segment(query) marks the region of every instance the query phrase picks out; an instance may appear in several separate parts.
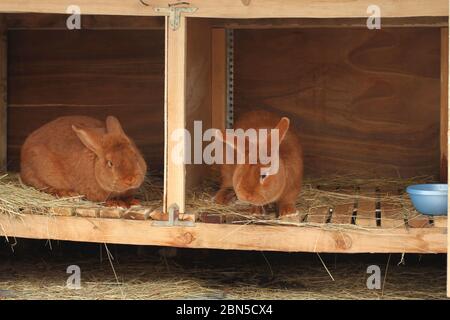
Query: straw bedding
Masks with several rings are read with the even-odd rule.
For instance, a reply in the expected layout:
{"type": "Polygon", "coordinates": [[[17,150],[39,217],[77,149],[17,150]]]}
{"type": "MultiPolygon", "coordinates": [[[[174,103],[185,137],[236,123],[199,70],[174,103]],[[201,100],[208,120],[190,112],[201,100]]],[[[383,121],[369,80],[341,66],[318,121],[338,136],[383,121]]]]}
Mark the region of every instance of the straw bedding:
{"type": "Polygon", "coordinates": [[[119,254],[114,254],[114,272],[108,260],[71,258],[57,258],[20,261],[16,262],[3,259],[0,265],[0,299],[201,299],[400,299],[444,299],[446,279],[445,257],[425,256],[418,262],[418,256],[411,255],[406,257],[406,265],[396,265],[401,259],[400,255],[371,256],[369,260],[354,255],[350,256],[322,255],[322,259],[327,266],[330,274],[325,269],[317,255],[284,255],[254,252],[247,252],[239,254],[206,252],[187,253],[184,258],[181,251],[176,258],[166,258],[154,256],[148,258],[124,257],[119,254]],[[81,269],[81,289],[75,290],[66,288],[66,266],[76,263],[81,269]],[[381,289],[368,289],[366,283],[368,276],[367,267],[374,264],[380,266],[382,279],[381,289]],[[429,263],[432,259],[437,261],[429,263]]]}
{"type": "MultiPolygon", "coordinates": [[[[345,176],[334,176],[321,179],[306,179],[301,193],[298,198],[297,207],[299,215],[289,219],[289,221],[277,219],[275,206],[268,206],[263,215],[255,215],[250,213],[249,206],[238,201],[226,206],[215,204],[212,199],[218,188],[218,181],[217,177],[205,180],[201,186],[188,192],[187,201],[187,211],[199,214],[203,212],[231,217],[234,223],[253,223],[276,224],[304,225],[304,217],[318,207],[328,207],[332,208],[339,205],[353,205],[356,200],[378,201],[397,209],[407,218],[418,216],[404,190],[409,184],[432,182],[434,177],[423,176],[407,179],[379,178],[360,179],[357,175],[347,175],[345,176]]],[[[101,207],[102,203],[95,203],[85,200],[81,197],[63,198],[58,198],[22,184],[17,174],[6,174],[0,177],[0,213],[9,214],[21,214],[25,212],[37,214],[47,214],[51,207],[101,207]]],[[[161,176],[155,173],[148,176],[138,193],[137,197],[142,201],[142,205],[154,209],[162,207],[163,184],[161,176]]]]}
{"type": "MultiPolygon", "coordinates": [[[[279,259],[280,255],[269,253],[244,253],[240,261],[234,262],[227,258],[211,256],[210,252],[202,250],[196,251],[198,255],[206,254],[198,263],[190,255],[185,263],[178,258],[172,259],[165,254],[155,256],[153,251],[151,258],[123,258],[113,250],[115,246],[109,245],[115,257],[105,255],[105,245],[101,245],[103,253],[103,262],[79,257],[59,262],[58,252],[52,252],[52,262],[46,262],[41,258],[35,263],[27,256],[26,260],[15,263],[2,258],[0,265],[0,299],[374,299],[438,299],[445,298],[445,262],[443,258],[436,266],[423,265],[413,266],[397,266],[401,256],[394,254],[386,271],[386,254],[381,261],[368,261],[360,262],[352,255],[351,261],[342,263],[338,255],[289,255],[290,263],[279,259]],[[366,288],[367,266],[372,264],[380,265],[383,276],[383,288],[379,290],[370,290],[366,288]],[[67,265],[79,264],[82,271],[82,289],[70,290],[65,287],[67,265]],[[210,261],[222,261],[217,265],[209,265],[210,261]]],[[[432,177],[424,176],[408,179],[359,179],[355,175],[306,180],[297,204],[300,214],[306,214],[317,207],[351,204],[357,195],[360,199],[377,199],[402,208],[402,212],[407,216],[417,215],[403,191],[408,184],[434,181],[432,177]]],[[[15,174],[0,176],[0,214],[24,214],[25,208],[36,214],[47,214],[49,208],[57,206],[102,206],[77,197],[61,199],[22,185],[15,174]]],[[[217,179],[205,181],[200,188],[190,191],[187,200],[188,210],[238,216],[248,223],[287,223],[274,218],[274,208],[270,208],[265,216],[259,217],[246,213],[246,206],[239,203],[228,206],[218,206],[212,202],[212,196],[218,187],[217,179]]],[[[146,206],[160,207],[162,198],[162,179],[158,174],[149,176],[138,196],[146,206]]],[[[52,247],[59,242],[52,241],[52,247]]],[[[424,256],[427,261],[432,256],[424,256]]],[[[18,245],[24,242],[19,239],[18,245]]],[[[13,244],[4,243],[8,247],[13,244]]],[[[150,248],[144,250],[159,250],[150,248]]]]}

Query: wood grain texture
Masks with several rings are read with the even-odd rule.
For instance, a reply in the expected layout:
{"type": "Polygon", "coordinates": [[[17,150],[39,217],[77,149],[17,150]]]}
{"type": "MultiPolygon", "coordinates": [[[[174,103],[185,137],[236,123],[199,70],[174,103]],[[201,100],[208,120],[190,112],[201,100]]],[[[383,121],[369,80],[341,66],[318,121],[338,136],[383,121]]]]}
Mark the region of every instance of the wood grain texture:
{"type": "MultiPolygon", "coordinates": [[[[251,19],[225,19],[217,18],[212,20],[212,25],[215,28],[248,29],[263,29],[286,28],[334,28],[338,27],[343,28],[366,28],[367,24],[367,18],[328,18],[324,19],[312,18],[283,18],[251,19]]],[[[444,27],[448,26],[448,19],[445,15],[441,17],[418,17],[396,18],[388,18],[384,17],[382,20],[382,28],[393,27],[444,27]]]]}
{"type": "Polygon", "coordinates": [[[306,222],[311,223],[316,223],[321,224],[326,223],[327,219],[329,216],[329,207],[325,206],[321,207],[313,208],[308,213],[306,218],[306,222]]]}
{"type": "Polygon", "coordinates": [[[169,19],[166,18],[166,91],[165,112],[166,134],[165,184],[164,193],[164,203],[163,212],[167,213],[170,206],[177,205],[180,213],[185,213],[186,172],[184,163],[175,161],[175,157],[184,157],[185,149],[182,145],[180,154],[174,154],[178,149],[175,147],[181,142],[176,140],[172,139],[172,135],[175,131],[186,128],[186,74],[187,36],[187,25],[186,18],[181,17],[179,29],[173,30],[169,25],[169,19]]]}
{"type": "Polygon", "coordinates": [[[211,32],[212,40],[211,46],[212,64],[211,66],[212,70],[212,101],[211,103],[212,127],[220,130],[224,130],[226,126],[226,96],[227,66],[226,56],[227,52],[226,45],[226,29],[213,28],[211,32]]]}
{"type": "Polygon", "coordinates": [[[335,224],[351,224],[354,207],[354,204],[343,204],[339,205],[336,205],[334,208],[330,223],[335,224]]]}
{"type": "Polygon", "coordinates": [[[449,70],[449,28],[442,28],[441,31],[441,86],[440,107],[441,105],[440,114],[440,159],[441,163],[440,172],[440,179],[442,183],[447,183],[448,159],[448,124],[449,120],[448,109],[449,105],[448,104],[449,70]]]}
{"type": "Polygon", "coordinates": [[[370,227],[375,228],[376,226],[377,228],[375,208],[376,210],[376,204],[374,200],[365,200],[359,199],[358,203],[356,219],[356,225],[363,227],[370,227]]]}
{"type": "MultiPolygon", "coordinates": [[[[447,237],[447,297],[450,297],[450,253],[449,255],[450,249],[450,237],[447,237]]],[[[450,79],[447,79],[448,88],[447,89],[447,98],[448,104],[447,104],[450,108],[450,79]]],[[[449,33],[447,29],[447,37],[446,42],[448,46],[447,49],[447,53],[450,53],[450,32],[449,33]]],[[[447,179],[450,175],[450,166],[447,165],[447,179]]],[[[447,219],[447,230],[450,230],[450,219],[447,219]]],[[[448,151],[450,147],[449,142],[449,136],[447,136],[447,151],[448,151]]],[[[450,115],[448,111],[447,110],[448,117],[449,115],[448,122],[448,128],[450,128],[450,115]]],[[[449,61],[447,61],[447,68],[450,68],[450,54],[449,55],[449,61]]],[[[448,212],[450,212],[450,201],[448,201],[448,212]]],[[[447,69],[447,73],[450,78],[450,69],[447,69]]],[[[449,24],[450,22],[450,10],[449,12],[449,24]]],[[[448,199],[450,199],[450,195],[449,193],[448,199]]],[[[450,131],[447,133],[450,134],[450,131]]]]}
{"type": "Polygon", "coordinates": [[[7,167],[7,99],[7,88],[8,84],[7,77],[8,51],[7,31],[4,16],[0,14],[0,171],[6,171],[7,167]]]}
{"type": "MultiPolygon", "coordinates": [[[[81,27],[83,30],[94,29],[102,29],[106,30],[119,29],[130,29],[135,30],[146,29],[155,29],[164,30],[164,17],[146,17],[124,16],[89,15],[88,15],[81,15],[81,27]]],[[[69,16],[70,15],[54,14],[36,14],[30,13],[26,14],[20,13],[12,13],[10,14],[4,14],[6,26],[9,30],[16,29],[56,29],[67,30],[66,22],[69,16]]]]}
{"type": "MultiPolygon", "coordinates": [[[[193,16],[202,17],[254,18],[283,17],[366,17],[368,7],[373,4],[373,0],[354,0],[350,1],[336,0],[265,0],[252,1],[249,5],[245,5],[242,0],[194,0],[189,2],[189,6],[200,8],[193,16]]],[[[138,15],[157,15],[153,8],[158,7],[166,7],[174,2],[173,0],[152,0],[150,6],[145,6],[137,0],[77,0],[76,4],[82,8],[84,14],[138,15]]],[[[447,16],[449,8],[448,0],[403,0],[399,1],[389,0],[377,0],[376,4],[381,8],[383,17],[435,16],[447,16]]],[[[65,13],[68,6],[73,4],[73,0],[41,0],[37,1],[23,0],[1,0],[0,5],[0,12],[28,12],[65,13]]]]}
{"type": "Polygon", "coordinates": [[[122,123],[126,132],[134,139],[148,161],[150,170],[162,169],[163,163],[164,137],[163,107],[164,101],[164,32],[159,30],[131,31],[100,31],[96,30],[82,31],[38,30],[29,31],[17,30],[9,32],[9,66],[8,81],[9,85],[8,136],[8,169],[18,171],[20,148],[27,135],[47,122],[59,116],[80,114],[103,119],[110,114],[117,116],[122,123]]]}
{"type": "Polygon", "coordinates": [[[25,215],[17,218],[1,214],[0,219],[0,236],[40,239],[50,239],[72,241],[142,245],[156,245],[189,248],[206,248],[240,250],[253,250],[299,252],[360,253],[374,252],[379,253],[445,253],[447,249],[446,228],[400,229],[381,230],[331,229],[325,229],[314,227],[301,227],[244,225],[212,224],[198,223],[193,227],[157,227],[152,225],[150,221],[136,221],[121,219],[115,219],[75,217],[54,217],[42,215],[25,215]]]}
{"type": "MultiPolygon", "coordinates": [[[[194,142],[194,121],[202,121],[202,133],[211,127],[212,115],[212,87],[211,83],[212,75],[212,52],[211,30],[209,20],[205,19],[187,19],[187,41],[186,64],[186,127],[190,134],[193,142],[191,148],[192,161],[194,161],[194,155],[195,151],[194,142]]],[[[206,165],[197,164],[192,164],[186,165],[186,187],[189,188],[199,185],[204,179],[209,169],[206,165]]],[[[202,150],[199,150],[199,155],[202,156],[202,150]]],[[[203,148],[208,144],[203,143],[203,148]]]]}
{"type": "Polygon", "coordinates": [[[308,177],[336,173],[361,173],[361,177],[375,173],[379,175],[409,177],[423,173],[439,177],[439,162],[440,32],[439,28],[396,28],[377,31],[361,29],[329,29],[235,30],[235,110],[237,114],[253,108],[262,108],[283,114],[291,118],[293,127],[300,133],[304,151],[305,173],[308,177]]]}

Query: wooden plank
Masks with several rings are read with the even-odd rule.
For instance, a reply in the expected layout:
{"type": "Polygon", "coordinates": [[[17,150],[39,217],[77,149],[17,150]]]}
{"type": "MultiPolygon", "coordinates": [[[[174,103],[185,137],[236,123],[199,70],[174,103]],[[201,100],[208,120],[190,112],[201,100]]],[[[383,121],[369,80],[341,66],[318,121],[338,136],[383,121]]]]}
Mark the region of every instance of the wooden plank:
{"type": "Polygon", "coordinates": [[[337,205],[334,207],[332,216],[331,221],[331,223],[336,224],[351,224],[354,207],[354,203],[348,203],[350,204],[345,204],[337,205]]]}
{"type": "MultiPolygon", "coordinates": [[[[111,16],[99,15],[83,15],[81,18],[81,29],[84,30],[141,30],[164,30],[165,26],[164,17],[111,16]]],[[[25,29],[38,29],[43,30],[53,29],[67,30],[66,22],[69,15],[42,14],[25,14],[4,14],[8,30],[25,29]]]]}
{"type": "Polygon", "coordinates": [[[325,206],[324,207],[312,208],[308,213],[306,218],[306,222],[309,223],[316,223],[321,224],[326,223],[329,216],[329,207],[325,206]]]}
{"type": "Polygon", "coordinates": [[[200,212],[199,215],[198,220],[204,223],[222,224],[223,223],[226,221],[226,216],[221,214],[213,214],[205,212],[200,212]]]}
{"type": "Polygon", "coordinates": [[[67,207],[56,207],[50,209],[49,212],[50,215],[59,216],[72,216],[75,214],[75,210],[73,208],[67,207]]]}
{"type": "Polygon", "coordinates": [[[441,91],[440,126],[440,156],[441,162],[440,175],[440,179],[442,183],[447,183],[448,159],[448,112],[449,104],[448,106],[449,97],[448,99],[449,75],[449,42],[449,28],[442,28],[441,31],[441,91]]]}
{"type": "Polygon", "coordinates": [[[430,217],[425,215],[419,214],[408,217],[408,221],[407,223],[409,228],[431,228],[432,226],[432,224],[430,222],[430,217]]]}
{"type": "Polygon", "coordinates": [[[381,227],[384,228],[405,228],[406,226],[403,213],[402,212],[402,207],[394,204],[381,202],[381,227]]]}
{"type": "MultiPolygon", "coordinates": [[[[212,19],[213,27],[216,28],[243,29],[253,29],[296,28],[367,28],[367,18],[329,18],[325,19],[309,18],[281,18],[259,19],[221,19],[212,19]]],[[[441,17],[418,17],[396,18],[382,18],[382,28],[405,27],[444,27],[448,26],[448,18],[443,16],[441,17]]]]}
{"type": "Polygon", "coordinates": [[[370,200],[360,199],[358,202],[357,214],[356,219],[356,225],[364,227],[371,227],[375,228],[377,227],[375,210],[376,210],[376,202],[374,198],[374,200],[370,200]]]}
{"type": "MultiPolygon", "coordinates": [[[[247,6],[240,0],[195,0],[189,5],[199,8],[194,15],[198,17],[256,18],[289,17],[322,17],[326,18],[339,17],[366,17],[368,7],[374,2],[370,0],[355,0],[350,3],[341,0],[329,1],[299,0],[265,0],[251,1],[247,6]]],[[[165,0],[152,0],[150,6],[146,6],[135,0],[114,0],[102,1],[78,0],[76,4],[81,7],[84,14],[131,15],[158,15],[153,8],[158,7],[166,7],[173,1],[165,0]]],[[[376,4],[381,8],[382,17],[438,16],[448,16],[448,0],[431,0],[427,1],[415,0],[403,0],[399,3],[391,0],[378,0],[376,4]]],[[[73,4],[73,0],[42,0],[38,1],[20,0],[1,0],[0,5],[0,12],[28,12],[65,13],[69,5],[73,4]]]]}
{"type": "Polygon", "coordinates": [[[99,208],[76,208],[75,211],[75,215],[79,217],[83,217],[96,218],[98,217],[99,208]]]}
{"type": "Polygon", "coordinates": [[[122,218],[123,212],[126,211],[122,208],[118,208],[110,207],[108,208],[101,208],[98,213],[99,218],[103,218],[118,219],[122,218]]]}
{"type": "Polygon", "coordinates": [[[190,190],[200,185],[208,174],[210,166],[203,163],[203,151],[208,143],[196,143],[200,141],[194,141],[194,121],[201,121],[202,128],[201,134],[211,127],[211,117],[212,111],[211,96],[212,92],[211,81],[212,75],[211,62],[212,58],[211,31],[209,19],[187,19],[186,80],[186,127],[192,137],[191,152],[191,158],[192,164],[186,164],[186,189],[190,190]],[[195,158],[195,154],[200,155],[199,159],[195,158]],[[202,149],[196,150],[198,144],[202,149]]]}
{"type": "MultiPolygon", "coordinates": [[[[225,132],[226,126],[226,102],[227,96],[226,92],[227,88],[227,60],[226,53],[227,55],[226,40],[226,30],[222,28],[214,28],[211,32],[211,127],[225,132]]],[[[214,164],[210,167],[211,171],[210,174],[220,176],[220,165],[214,164]]]]}
{"type": "MultiPolygon", "coordinates": [[[[447,237],[447,297],[450,297],[450,253],[449,255],[450,248],[450,237],[447,237]]],[[[448,86],[447,91],[447,95],[448,103],[447,105],[450,109],[450,82],[448,78],[447,81],[448,86]]],[[[450,42],[449,37],[448,39],[447,37],[446,42],[448,46],[447,53],[450,53],[450,42]]],[[[449,193],[448,200],[448,216],[450,213],[450,195],[449,193]]],[[[450,231],[450,219],[447,219],[447,233],[449,229],[450,231]]],[[[447,171],[447,178],[450,174],[450,167],[447,162],[448,173],[447,171]]],[[[450,121],[450,117],[448,109],[447,111],[447,115],[448,113],[449,117],[448,121],[450,121]]],[[[447,66],[448,68],[450,64],[448,60],[447,62],[447,66]]],[[[447,72],[450,78],[450,72],[448,69],[447,72]]],[[[449,23],[450,21],[450,10],[449,12],[449,23]]],[[[449,123],[447,123],[447,127],[450,128],[449,123]]],[[[449,36],[449,33],[447,29],[447,36],[449,36]]],[[[447,135],[447,139],[448,143],[449,143],[449,139],[447,135]]],[[[449,144],[447,146],[447,151],[449,148],[449,144]]],[[[450,61],[450,54],[449,55],[449,59],[450,61]]],[[[450,131],[447,133],[450,134],[450,131]]]]}
{"type": "MultiPolygon", "coordinates": [[[[177,163],[173,160],[178,156],[175,154],[176,146],[179,142],[171,139],[172,134],[177,130],[184,130],[185,126],[186,84],[186,18],[181,16],[179,29],[174,30],[170,27],[168,18],[166,18],[166,85],[165,108],[165,126],[166,130],[165,135],[166,146],[165,155],[165,175],[164,200],[163,211],[167,214],[169,206],[177,205],[182,214],[185,210],[185,189],[186,183],[184,163],[177,163]]],[[[182,149],[183,157],[185,150],[182,144],[182,149]]]]}
{"type": "Polygon", "coordinates": [[[383,28],[381,32],[364,29],[328,28],[311,29],[234,30],[235,80],[235,117],[252,108],[260,108],[288,116],[291,120],[291,128],[299,131],[304,152],[305,174],[311,177],[321,177],[334,174],[359,174],[359,178],[376,175],[386,177],[414,177],[419,172],[438,177],[440,168],[440,158],[439,143],[429,143],[439,141],[440,84],[440,28],[383,28]],[[404,52],[416,52],[405,56],[404,52]],[[403,105],[400,113],[398,105],[403,105]]]}
{"type": "Polygon", "coordinates": [[[437,216],[433,217],[433,223],[434,227],[443,228],[447,228],[447,217],[445,216],[437,216]]]}
{"type": "Polygon", "coordinates": [[[7,58],[8,54],[7,43],[7,30],[5,24],[4,17],[0,15],[0,171],[7,171],[7,102],[8,104],[7,95],[7,83],[8,79],[7,66],[8,65],[7,58]]]}
{"type": "Polygon", "coordinates": [[[382,197],[398,196],[404,191],[400,189],[398,185],[389,185],[391,186],[386,186],[380,189],[378,194],[381,198],[380,203],[381,225],[382,228],[405,228],[407,227],[404,213],[402,205],[393,202],[389,200],[385,201],[382,197]]]}
{"type": "Polygon", "coordinates": [[[131,208],[125,211],[122,216],[124,219],[139,220],[147,220],[152,210],[148,208],[144,208],[139,207],[135,208],[131,208]]]}
{"type": "Polygon", "coordinates": [[[226,29],[216,29],[212,29],[212,127],[221,130],[225,130],[226,120],[226,81],[227,77],[226,48],[226,29]]]}
{"type": "Polygon", "coordinates": [[[121,219],[104,219],[73,217],[52,217],[40,215],[26,215],[16,218],[5,215],[0,215],[0,236],[24,238],[44,239],[141,245],[153,245],[192,248],[198,248],[300,252],[361,253],[371,252],[388,253],[445,253],[447,249],[446,230],[441,228],[415,229],[394,229],[390,230],[376,229],[372,231],[351,229],[327,230],[315,227],[304,227],[210,224],[198,223],[193,227],[154,227],[150,221],[136,221],[121,219]]]}

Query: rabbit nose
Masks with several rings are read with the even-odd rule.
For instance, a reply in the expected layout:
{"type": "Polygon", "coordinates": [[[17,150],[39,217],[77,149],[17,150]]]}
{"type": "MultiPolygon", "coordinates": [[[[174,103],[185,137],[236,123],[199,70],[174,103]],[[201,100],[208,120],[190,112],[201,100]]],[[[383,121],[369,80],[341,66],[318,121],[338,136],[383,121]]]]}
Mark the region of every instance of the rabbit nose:
{"type": "Polygon", "coordinates": [[[125,181],[125,182],[128,186],[132,186],[136,184],[137,180],[137,178],[135,177],[128,177],[125,181]]]}

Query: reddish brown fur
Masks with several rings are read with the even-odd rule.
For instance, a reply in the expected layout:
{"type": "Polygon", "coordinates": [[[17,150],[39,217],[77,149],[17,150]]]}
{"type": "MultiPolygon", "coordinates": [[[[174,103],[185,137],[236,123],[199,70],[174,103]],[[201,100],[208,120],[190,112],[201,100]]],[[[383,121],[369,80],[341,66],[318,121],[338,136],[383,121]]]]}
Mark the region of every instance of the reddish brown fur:
{"type": "Polygon", "coordinates": [[[84,195],[88,200],[97,201],[108,201],[119,198],[130,198],[142,183],[146,174],[147,166],[141,154],[132,140],[124,133],[118,120],[111,116],[107,118],[106,123],[93,118],[82,116],[69,116],[58,118],[46,124],[32,133],[26,140],[22,147],[21,154],[21,179],[26,184],[47,192],[62,196],[84,195]],[[112,162],[112,168],[108,164],[108,160],[112,162]]]}
{"type": "MultiPolygon", "coordinates": [[[[276,202],[278,206],[278,210],[280,215],[290,214],[295,212],[295,201],[301,190],[303,174],[303,156],[299,138],[293,130],[289,129],[289,122],[287,118],[282,120],[280,116],[266,111],[251,111],[242,115],[234,125],[234,129],[240,128],[246,130],[250,128],[259,129],[271,129],[277,127],[280,129],[280,138],[281,142],[279,152],[280,160],[278,173],[267,177],[263,182],[260,182],[260,164],[251,164],[221,165],[222,182],[221,187],[215,197],[216,202],[222,204],[228,204],[233,197],[235,192],[238,199],[248,202],[256,206],[262,206],[271,203],[276,202]],[[284,130],[287,130],[285,137],[281,141],[281,135],[284,130]]],[[[253,208],[253,212],[258,212],[258,208],[253,208]]]]}

